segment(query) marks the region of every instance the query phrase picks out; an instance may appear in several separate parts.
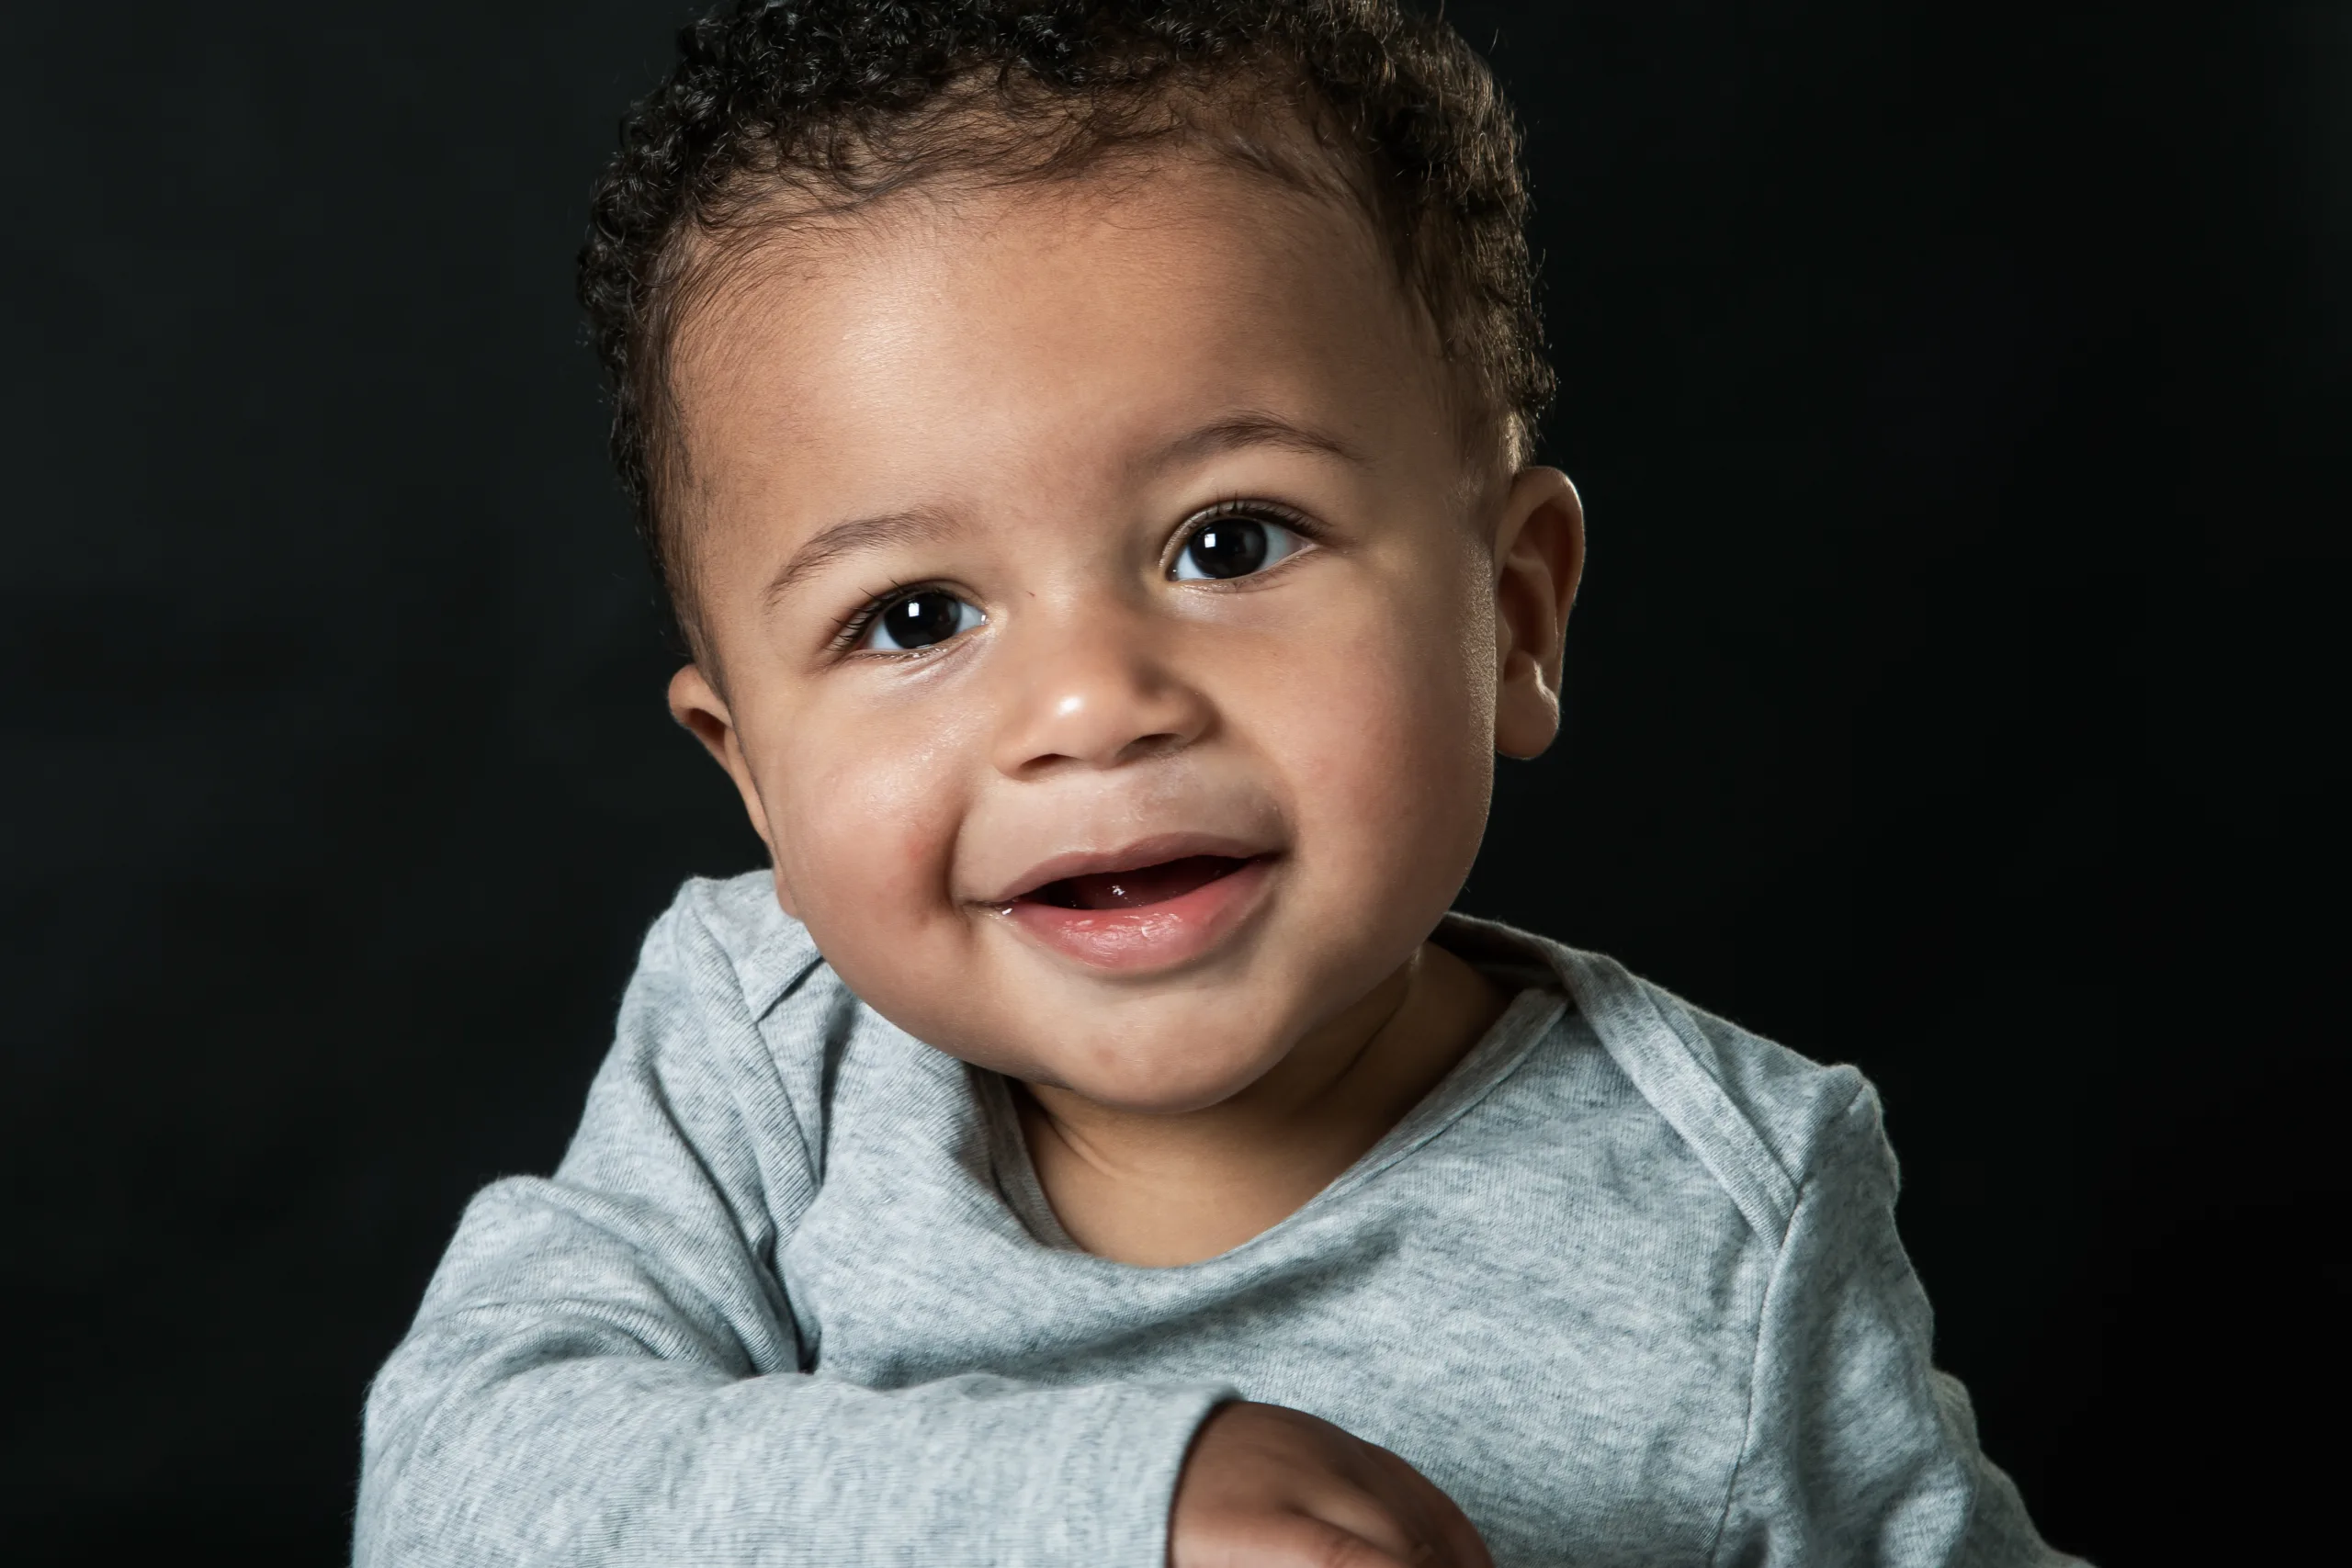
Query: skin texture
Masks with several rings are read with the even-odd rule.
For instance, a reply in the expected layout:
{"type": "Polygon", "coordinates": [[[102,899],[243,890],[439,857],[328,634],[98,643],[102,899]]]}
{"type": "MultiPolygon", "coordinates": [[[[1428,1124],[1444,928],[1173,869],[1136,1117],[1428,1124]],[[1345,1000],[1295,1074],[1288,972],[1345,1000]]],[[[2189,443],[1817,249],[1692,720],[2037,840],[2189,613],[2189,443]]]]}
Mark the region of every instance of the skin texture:
{"type": "MultiPolygon", "coordinates": [[[[1056,1213],[1082,1247],[1125,1263],[1179,1266],[1240,1246],[1314,1197],[1428,1091],[1489,1025],[1506,998],[1427,937],[1466,875],[1485,825],[1494,754],[1534,755],[1555,733],[1561,634],[1582,560],[1581,512],[1565,475],[1469,459],[1435,342],[1357,215],[1224,166],[1172,159],[1141,175],[990,192],[901,194],[832,231],[766,247],[706,288],[681,329],[673,371],[687,476],[671,500],[687,533],[703,655],[672,682],[671,707],[729,772],[773,857],[777,895],[857,995],[911,1034],[1019,1083],[1029,1150],[1056,1213]],[[1258,856],[1183,935],[1092,962],[1035,934],[1051,911],[1007,901],[1042,878],[1194,852],[1258,856]],[[1188,523],[1225,503],[1275,506],[1301,547],[1250,577],[1180,581],[1188,523]],[[916,653],[858,646],[856,618],[880,597],[932,584],[968,604],[968,629],[916,653]]],[[[1401,1461],[1297,1413],[1234,1405],[1205,1426],[1188,1463],[1170,1537],[1178,1563],[1318,1563],[1316,1529],[1340,1531],[1374,1562],[1483,1562],[1474,1532],[1401,1461]]]]}

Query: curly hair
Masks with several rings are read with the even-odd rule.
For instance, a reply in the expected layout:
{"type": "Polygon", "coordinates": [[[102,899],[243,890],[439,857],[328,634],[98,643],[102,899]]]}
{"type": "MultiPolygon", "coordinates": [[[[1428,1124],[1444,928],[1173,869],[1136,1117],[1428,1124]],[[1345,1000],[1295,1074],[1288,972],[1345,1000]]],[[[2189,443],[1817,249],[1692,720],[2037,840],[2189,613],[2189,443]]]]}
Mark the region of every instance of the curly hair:
{"type": "Polygon", "coordinates": [[[622,123],[619,149],[598,184],[579,269],[580,297],[613,392],[612,455],[669,602],[690,647],[700,642],[681,539],[664,504],[682,462],[669,379],[673,341],[702,263],[736,238],[815,217],[838,217],[894,190],[944,178],[1019,181],[1071,177],[1110,157],[1166,144],[1200,143],[1294,186],[1353,198],[1388,250],[1468,397],[1468,422],[1514,466],[1525,459],[1555,381],[1544,354],[1524,228],[1528,199],[1514,118],[1486,64],[1450,26],[1386,0],[739,0],[680,31],[678,62],[622,123]]]}

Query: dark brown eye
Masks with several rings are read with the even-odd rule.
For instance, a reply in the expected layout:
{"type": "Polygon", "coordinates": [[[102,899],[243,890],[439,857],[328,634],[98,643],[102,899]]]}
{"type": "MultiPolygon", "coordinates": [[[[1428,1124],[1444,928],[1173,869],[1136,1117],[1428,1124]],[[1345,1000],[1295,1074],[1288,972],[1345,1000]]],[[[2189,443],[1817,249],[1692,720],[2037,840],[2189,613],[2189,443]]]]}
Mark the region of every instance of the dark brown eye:
{"type": "Polygon", "coordinates": [[[978,608],[943,590],[926,588],[893,601],[873,617],[859,647],[885,651],[911,651],[941,643],[958,633],[982,624],[984,618],[978,608]]]}
{"type": "Polygon", "coordinates": [[[1238,515],[1216,517],[1199,526],[1186,541],[1170,572],[1179,581],[1227,580],[1250,575],[1295,552],[1304,543],[1294,531],[1262,519],[1238,515]]]}

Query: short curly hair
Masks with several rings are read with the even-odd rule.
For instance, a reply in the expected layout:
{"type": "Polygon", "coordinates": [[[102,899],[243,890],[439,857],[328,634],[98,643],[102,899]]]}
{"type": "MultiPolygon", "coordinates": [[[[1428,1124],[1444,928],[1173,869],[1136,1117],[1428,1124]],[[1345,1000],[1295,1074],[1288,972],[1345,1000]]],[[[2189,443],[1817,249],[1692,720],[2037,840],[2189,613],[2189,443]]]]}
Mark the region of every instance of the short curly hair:
{"type": "Polygon", "coordinates": [[[612,455],[686,646],[701,644],[683,543],[666,502],[683,461],[669,378],[674,334],[701,259],[738,238],[814,216],[842,216],[889,192],[943,178],[1017,181],[1074,176],[1112,155],[1198,142],[1293,185],[1352,197],[1384,243],[1466,393],[1466,422],[1512,466],[1525,461],[1555,382],[1544,352],[1524,226],[1529,199],[1513,115],[1486,64],[1449,25],[1387,0],[738,0],[681,30],[677,64],[622,123],[619,149],[598,184],[579,267],[580,297],[613,391],[612,455]]]}

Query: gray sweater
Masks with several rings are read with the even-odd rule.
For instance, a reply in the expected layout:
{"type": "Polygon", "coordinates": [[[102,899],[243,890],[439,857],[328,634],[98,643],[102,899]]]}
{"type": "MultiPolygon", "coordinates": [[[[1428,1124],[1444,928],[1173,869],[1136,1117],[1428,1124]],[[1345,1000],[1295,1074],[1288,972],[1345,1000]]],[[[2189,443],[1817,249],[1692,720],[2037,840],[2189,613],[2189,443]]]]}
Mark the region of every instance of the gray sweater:
{"type": "Polygon", "coordinates": [[[1216,1402],[1238,1396],[1303,1408],[1403,1455],[1464,1506],[1503,1568],[1633,1563],[2051,1563],[2009,1480],[1980,1454],[1964,1391],[1930,1367],[1930,1312],[1894,1233],[1895,1172],[1873,1090],[1852,1067],[1824,1067],[1690,1008],[1608,960],[1451,916],[1437,939],[1519,993],[1496,1027],[1400,1125],[1307,1206],[1231,1253],[1182,1268],[1138,1269],[1084,1254],[1057,1226],[1029,1167],[1004,1084],[909,1037],[851,996],[758,875],[690,884],[650,934],[578,1134],[553,1179],[503,1179],[473,1200],[411,1330],[369,1394],[355,1552],[361,1568],[433,1564],[987,1565],[1162,1568],[1171,1490],[1192,1433],[1216,1402]]]}

